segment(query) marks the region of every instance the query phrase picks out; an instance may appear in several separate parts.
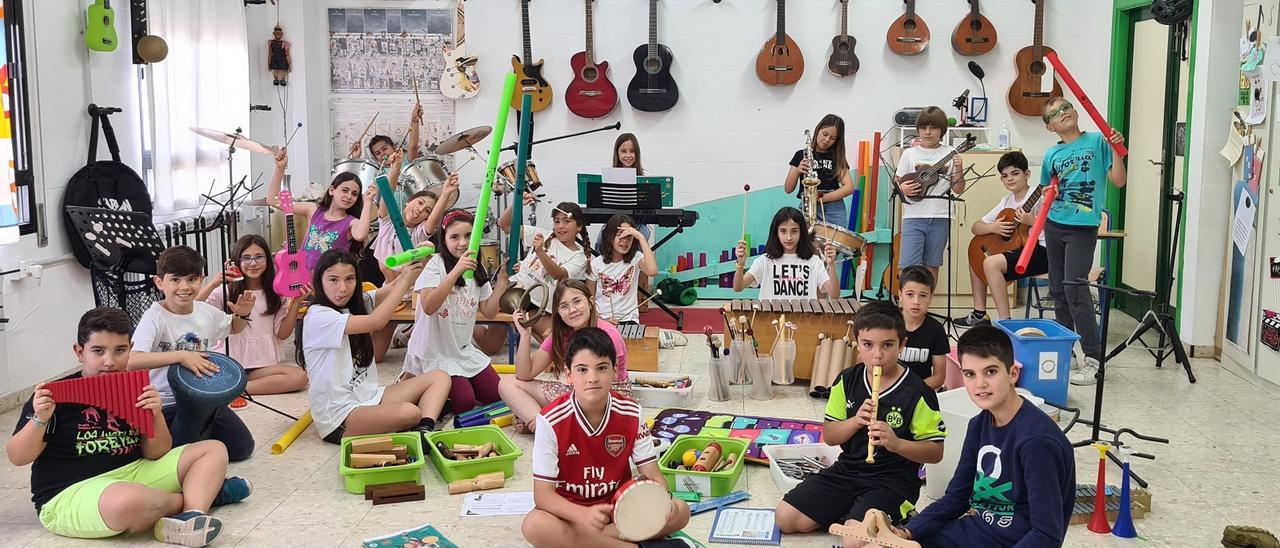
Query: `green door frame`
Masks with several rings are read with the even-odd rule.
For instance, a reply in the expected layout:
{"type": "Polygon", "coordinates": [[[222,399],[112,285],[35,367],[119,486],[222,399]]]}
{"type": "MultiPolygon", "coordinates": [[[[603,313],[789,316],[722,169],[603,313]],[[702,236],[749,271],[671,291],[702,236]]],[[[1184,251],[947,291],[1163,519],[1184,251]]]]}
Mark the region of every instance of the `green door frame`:
{"type": "MultiPolygon", "coordinates": [[[[1107,118],[1114,128],[1128,135],[1129,98],[1132,86],[1131,40],[1135,23],[1149,17],[1149,10],[1152,0],[1114,0],[1107,118]]],[[[1191,108],[1194,95],[1195,55],[1199,0],[1193,0],[1193,10],[1189,25],[1189,66],[1184,153],[1189,154],[1192,149],[1190,130],[1193,122],[1191,108]]],[[[1164,176],[1161,181],[1166,193],[1174,183],[1173,125],[1165,133],[1163,147],[1164,176]]],[[[1179,85],[1180,59],[1170,30],[1170,51],[1166,67],[1166,91],[1179,85]]],[[[1169,201],[1161,200],[1158,249],[1168,249],[1172,211],[1169,201]]],[[[1114,269],[1107,272],[1107,283],[1117,285],[1121,275],[1124,242],[1120,241],[1105,258],[1106,264],[1116,265],[1114,269]]],[[[1117,192],[1107,192],[1106,206],[1120,227],[1124,226],[1124,188],[1117,192]]],[[[1183,278],[1183,252],[1178,249],[1176,287],[1170,288],[1174,294],[1168,297],[1175,318],[1180,319],[1179,303],[1183,278]]],[[[1117,298],[1117,306],[1137,318],[1144,313],[1148,304],[1147,300],[1127,299],[1122,295],[1117,298]]],[[[1157,290],[1167,287],[1160,281],[1172,276],[1162,258],[1156,269],[1157,290]]],[[[1167,119],[1175,119],[1177,111],[1176,99],[1166,100],[1165,112],[1167,119]]],[[[1181,211],[1182,219],[1178,241],[1185,247],[1186,214],[1185,207],[1181,211]]],[[[1176,183],[1185,193],[1189,181],[1190,169],[1184,169],[1182,179],[1176,183]]],[[[1167,298],[1159,294],[1158,299],[1167,298]]]]}

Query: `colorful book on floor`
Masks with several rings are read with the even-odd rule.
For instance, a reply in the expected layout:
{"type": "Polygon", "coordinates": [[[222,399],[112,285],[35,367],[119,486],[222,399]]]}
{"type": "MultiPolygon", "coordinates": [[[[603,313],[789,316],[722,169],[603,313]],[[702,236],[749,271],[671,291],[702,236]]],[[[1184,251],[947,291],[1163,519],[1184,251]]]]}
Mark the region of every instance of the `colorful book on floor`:
{"type": "Polygon", "coordinates": [[[782,534],[775,521],[775,511],[771,509],[760,509],[724,507],[718,509],[710,532],[709,543],[765,545],[780,545],[782,534]]]}
{"type": "Polygon", "coordinates": [[[408,547],[427,548],[458,548],[458,546],[445,538],[441,532],[428,523],[418,527],[401,531],[388,535],[366,539],[362,543],[363,548],[404,548],[408,547]]]}

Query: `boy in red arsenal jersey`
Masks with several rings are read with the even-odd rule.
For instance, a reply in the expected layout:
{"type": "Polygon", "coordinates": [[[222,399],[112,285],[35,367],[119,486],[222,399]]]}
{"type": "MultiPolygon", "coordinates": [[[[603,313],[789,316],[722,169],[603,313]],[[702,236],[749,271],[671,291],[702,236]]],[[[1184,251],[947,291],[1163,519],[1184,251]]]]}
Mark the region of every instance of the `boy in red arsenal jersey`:
{"type": "MultiPolygon", "coordinates": [[[[604,331],[590,326],[576,332],[568,345],[566,377],[574,390],[548,404],[536,418],[533,465],[535,508],[522,522],[522,535],[536,547],[632,547],[637,545],[621,540],[612,518],[612,495],[631,478],[632,461],[644,477],[667,485],[657,465],[657,456],[639,404],[609,391],[617,359],[612,341],[604,331]]],[[[687,546],[682,540],[663,540],[667,535],[684,527],[689,521],[689,508],[682,500],[673,499],[664,528],[655,538],[638,546],[648,548],[687,546]]]]}

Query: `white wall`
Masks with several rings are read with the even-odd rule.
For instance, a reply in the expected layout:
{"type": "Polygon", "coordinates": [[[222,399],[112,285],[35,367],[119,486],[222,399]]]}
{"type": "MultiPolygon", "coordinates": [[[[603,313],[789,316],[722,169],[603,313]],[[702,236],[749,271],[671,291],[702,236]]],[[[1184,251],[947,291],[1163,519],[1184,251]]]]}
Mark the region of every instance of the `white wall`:
{"type": "MultiPolygon", "coordinates": [[[[125,163],[139,168],[141,159],[135,76],[129,47],[123,44],[115,53],[89,53],[82,38],[83,8],[79,2],[25,2],[28,90],[33,99],[32,127],[34,156],[34,174],[39,188],[37,200],[44,200],[49,234],[48,246],[38,247],[35,234],[24,236],[19,243],[0,247],[0,266],[10,269],[18,258],[36,260],[48,265],[39,284],[34,279],[17,280],[11,275],[0,284],[5,316],[11,321],[0,336],[0,396],[21,390],[76,365],[70,349],[79,315],[93,306],[88,271],[72,260],[60,213],[63,190],[69,178],[83,165],[87,156],[90,119],[85,109],[89,103],[125,108],[125,112],[111,116],[125,163]],[[12,323],[30,312],[30,316],[15,329],[12,323]]],[[[127,3],[116,7],[118,36],[129,37],[127,3]]],[[[104,140],[98,148],[101,159],[108,156],[104,140]]]]}
{"type": "MultiPolygon", "coordinates": [[[[584,46],[582,1],[542,0],[530,3],[533,54],[546,60],[545,73],[557,93],[553,105],[535,116],[535,139],[622,122],[622,130],[639,134],[646,170],[677,177],[676,205],[700,202],[738,191],[745,182],[757,188],[781,184],[790,155],[803,144],[803,135],[824,113],[833,112],[845,117],[851,143],[890,126],[892,113],[902,106],[940,105],[955,116],[949,105],[966,87],[979,94],[977,83],[964,66],[969,59],[953,53],[949,43],[951,31],[967,10],[965,2],[925,2],[918,12],[933,31],[934,40],[925,54],[910,59],[886,52],[883,39],[888,25],[902,12],[900,0],[857,1],[850,4],[850,32],[857,40],[861,69],[856,77],[841,80],[824,71],[832,36],[839,31],[838,2],[788,2],[788,31],[805,53],[806,74],[796,87],[772,87],[762,84],[753,73],[755,56],[775,26],[775,2],[768,0],[667,0],[659,3],[659,40],[672,48],[676,59],[674,71],[681,93],[679,105],[666,113],[643,113],[632,109],[625,101],[608,118],[587,121],[571,114],[563,102],[564,90],[572,78],[568,58],[584,46]]],[[[510,57],[521,50],[519,2],[487,0],[467,3],[467,51],[479,57],[482,94],[456,105],[457,128],[493,124],[503,76],[510,71],[510,57]]],[[[990,124],[1010,123],[1014,145],[1028,149],[1034,160],[1054,141],[1038,119],[1016,115],[1004,105],[1017,50],[1032,41],[1033,4],[1024,0],[989,0],[981,5],[1000,33],[996,51],[975,59],[986,70],[987,91],[991,98],[990,124]]],[[[1099,108],[1106,109],[1107,60],[1109,51],[1111,1],[1077,0],[1048,4],[1045,41],[1056,48],[1099,108]]],[[[634,72],[631,50],[647,40],[648,3],[637,0],[598,0],[596,4],[596,57],[610,62],[611,79],[622,93],[634,72]]],[[[596,171],[608,162],[616,132],[605,132],[535,147],[534,158],[552,199],[576,199],[574,174],[596,171]]],[[[321,157],[328,146],[328,63],[323,49],[312,48],[305,62],[310,148],[310,174],[313,180],[326,179],[328,168],[321,157]]],[[[327,7],[452,8],[452,2],[415,1],[330,0],[308,4],[302,14],[304,40],[326,48],[327,7]]],[[[476,161],[464,169],[464,189],[482,179],[484,164],[476,161]]],[[[518,130],[511,115],[504,142],[513,142],[518,130]]],[[[287,13],[301,0],[280,0],[287,13]]],[[[295,41],[295,67],[299,32],[285,28],[295,41]]],[[[289,88],[303,84],[296,71],[289,88]]],[[[856,160],[856,148],[850,145],[851,160],[856,160]]]]}

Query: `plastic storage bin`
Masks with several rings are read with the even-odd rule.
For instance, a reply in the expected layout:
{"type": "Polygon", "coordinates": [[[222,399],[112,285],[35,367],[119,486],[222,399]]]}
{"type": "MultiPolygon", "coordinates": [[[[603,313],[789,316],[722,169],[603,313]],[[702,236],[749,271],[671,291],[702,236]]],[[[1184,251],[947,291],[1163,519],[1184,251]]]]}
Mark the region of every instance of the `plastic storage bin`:
{"type": "Polygon", "coordinates": [[[424,459],[420,433],[408,433],[378,434],[373,435],[346,437],[341,440],[341,455],[339,471],[344,478],[344,487],[347,492],[355,494],[363,494],[366,486],[419,480],[424,459]],[[367,468],[349,468],[349,459],[352,441],[388,436],[392,437],[394,445],[406,445],[407,455],[415,460],[404,465],[367,468]]]}
{"type": "MultiPolygon", "coordinates": [[[[694,383],[687,387],[683,388],[661,388],[647,387],[636,384],[632,385],[632,396],[646,408],[687,407],[693,398],[694,383]]],[[[628,375],[633,381],[638,378],[645,378],[665,381],[669,381],[687,377],[692,380],[694,376],[685,374],[669,373],[632,372],[628,375]]]]}
{"type": "Polygon", "coordinates": [[[843,449],[839,446],[832,446],[825,443],[817,443],[815,444],[768,445],[763,447],[763,452],[769,461],[770,472],[774,482],[784,494],[799,484],[802,481],[786,475],[776,463],[777,459],[797,458],[806,456],[815,458],[827,466],[834,464],[841,454],[843,449]]]}
{"type": "MultiPolygon", "coordinates": [[[[982,410],[969,398],[966,389],[944,391],[938,395],[940,410],[946,428],[947,436],[944,444],[944,455],[941,462],[933,464],[925,464],[926,476],[926,492],[931,499],[937,500],[945,494],[946,488],[955,473],[967,433],[969,420],[978,414],[982,410]]],[[[1045,400],[1032,394],[1022,387],[1017,390],[1030,403],[1039,407],[1045,400]]],[[[971,470],[962,473],[973,474],[971,470]]]]}
{"type": "Polygon", "coordinates": [[[1069,380],[1072,347],[1080,336],[1052,320],[1029,319],[1025,320],[999,320],[994,323],[1012,338],[1015,359],[1024,365],[1017,384],[1049,402],[1059,405],[1066,405],[1069,380]],[[1026,327],[1034,327],[1044,332],[1045,336],[1021,336],[1016,333],[1026,327]]]}
{"type": "Polygon", "coordinates": [[[725,495],[732,491],[743,470],[744,457],[748,447],[747,440],[736,438],[724,438],[718,437],[681,435],[676,438],[668,451],[659,457],[659,467],[667,481],[668,489],[672,491],[690,491],[713,497],[725,495]],[[668,461],[679,458],[688,449],[703,450],[713,442],[718,443],[722,449],[722,458],[726,458],[730,453],[737,454],[737,459],[730,469],[718,472],[703,472],[687,470],[678,470],[667,466],[668,461]]]}
{"type": "Polygon", "coordinates": [[[481,474],[500,471],[508,478],[514,475],[515,461],[524,453],[504,433],[500,428],[491,425],[473,427],[440,431],[431,433],[428,438],[431,460],[446,483],[473,478],[481,474]],[[442,442],[447,446],[458,444],[480,445],[493,441],[501,455],[497,457],[458,461],[446,459],[435,446],[436,442],[442,442]]]}

